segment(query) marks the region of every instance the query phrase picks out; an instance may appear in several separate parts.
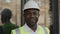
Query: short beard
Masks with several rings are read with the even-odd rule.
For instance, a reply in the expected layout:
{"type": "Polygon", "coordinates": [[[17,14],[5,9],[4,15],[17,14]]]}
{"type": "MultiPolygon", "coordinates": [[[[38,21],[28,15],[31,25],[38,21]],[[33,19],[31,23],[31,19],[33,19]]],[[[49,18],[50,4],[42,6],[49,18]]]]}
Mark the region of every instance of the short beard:
{"type": "Polygon", "coordinates": [[[37,23],[38,19],[35,23],[31,22],[32,23],[26,22],[26,23],[28,26],[33,27],[37,25],[37,23]]]}
{"type": "Polygon", "coordinates": [[[32,24],[28,23],[26,24],[30,27],[34,27],[37,26],[37,23],[32,24]]]}
{"type": "Polygon", "coordinates": [[[35,27],[37,25],[38,19],[37,17],[35,20],[35,22],[33,22],[29,20],[25,19],[24,21],[27,25],[31,27],[35,27]]]}

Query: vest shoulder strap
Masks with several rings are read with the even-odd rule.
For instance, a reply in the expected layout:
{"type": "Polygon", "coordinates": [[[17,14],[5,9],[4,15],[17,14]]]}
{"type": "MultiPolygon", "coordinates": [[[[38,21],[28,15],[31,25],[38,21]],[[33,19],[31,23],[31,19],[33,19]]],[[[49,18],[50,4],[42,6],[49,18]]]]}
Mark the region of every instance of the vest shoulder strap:
{"type": "Polygon", "coordinates": [[[16,28],[16,34],[21,34],[20,31],[19,27],[17,30],[16,28]]]}
{"type": "Polygon", "coordinates": [[[21,34],[30,34],[30,32],[26,32],[24,28],[24,26],[20,28],[20,30],[21,34]]]}
{"type": "Polygon", "coordinates": [[[18,28],[13,30],[12,30],[11,34],[21,34],[20,31],[20,29],[18,28]]]}

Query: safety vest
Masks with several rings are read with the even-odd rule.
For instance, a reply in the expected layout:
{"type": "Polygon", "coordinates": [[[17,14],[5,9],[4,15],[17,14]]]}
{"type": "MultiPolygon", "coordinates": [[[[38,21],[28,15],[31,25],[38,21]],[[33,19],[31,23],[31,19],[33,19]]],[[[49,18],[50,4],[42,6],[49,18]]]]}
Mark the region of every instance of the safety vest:
{"type": "MultiPolygon", "coordinates": [[[[13,30],[12,30],[11,34],[30,34],[30,32],[26,32],[24,28],[24,26],[17,29],[13,30]]],[[[49,29],[45,27],[39,26],[37,32],[38,30],[38,34],[50,34],[49,31],[49,29]]]]}

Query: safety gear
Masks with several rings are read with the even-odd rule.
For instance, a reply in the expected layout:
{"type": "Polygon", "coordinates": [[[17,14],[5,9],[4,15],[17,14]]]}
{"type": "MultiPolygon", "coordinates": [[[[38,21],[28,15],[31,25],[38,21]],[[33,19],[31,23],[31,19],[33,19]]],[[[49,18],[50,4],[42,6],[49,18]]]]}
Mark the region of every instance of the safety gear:
{"type": "Polygon", "coordinates": [[[40,10],[40,8],[36,2],[32,0],[28,1],[24,6],[23,11],[27,9],[34,8],[40,10]]]}
{"type": "MultiPolygon", "coordinates": [[[[19,28],[18,29],[12,30],[11,34],[30,34],[30,32],[26,31],[25,32],[24,26],[19,28]]],[[[39,26],[37,31],[38,33],[39,34],[50,34],[49,31],[49,29],[41,26],[39,26]]]]}

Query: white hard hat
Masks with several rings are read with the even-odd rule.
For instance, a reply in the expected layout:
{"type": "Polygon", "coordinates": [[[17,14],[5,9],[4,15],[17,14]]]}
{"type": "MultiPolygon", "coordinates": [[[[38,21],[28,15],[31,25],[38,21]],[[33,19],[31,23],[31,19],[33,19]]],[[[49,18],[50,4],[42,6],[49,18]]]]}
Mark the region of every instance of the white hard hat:
{"type": "Polygon", "coordinates": [[[34,8],[40,10],[39,6],[38,5],[35,1],[31,0],[27,2],[24,6],[23,11],[27,9],[34,8]]]}

